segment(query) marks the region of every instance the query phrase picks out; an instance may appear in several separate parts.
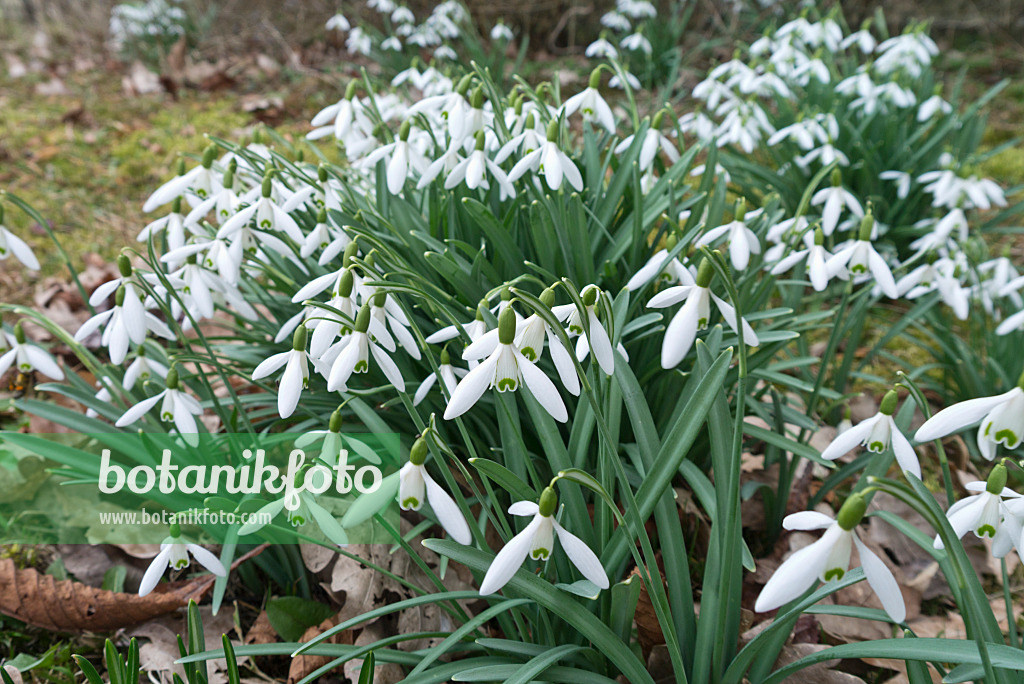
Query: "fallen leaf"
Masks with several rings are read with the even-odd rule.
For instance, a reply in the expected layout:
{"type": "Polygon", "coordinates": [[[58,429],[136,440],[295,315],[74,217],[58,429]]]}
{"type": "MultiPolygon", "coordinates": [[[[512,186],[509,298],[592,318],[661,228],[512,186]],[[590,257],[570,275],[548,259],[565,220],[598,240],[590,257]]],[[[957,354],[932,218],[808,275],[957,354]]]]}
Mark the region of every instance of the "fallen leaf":
{"type": "MultiPolygon", "coordinates": [[[[288,673],[288,684],[293,684],[329,663],[334,659],[326,656],[297,656],[291,660],[288,673]]],[[[324,621],[320,625],[308,628],[299,640],[300,643],[306,643],[340,623],[339,617],[335,616],[324,621]]],[[[351,645],[353,641],[353,631],[349,629],[332,635],[320,643],[329,644],[344,644],[351,645]]],[[[324,677],[328,673],[324,673],[319,676],[324,677]]]]}
{"type": "MultiPolygon", "coordinates": [[[[171,682],[173,673],[185,678],[184,667],[175,663],[180,656],[177,641],[178,634],[187,634],[187,619],[185,615],[175,616],[167,615],[136,626],[126,631],[127,636],[133,636],[148,640],[139,647],[139,664],[143,671],[159,675],[160,681],[171,682]]],[[[203,626],[205,650],[218,649],[222,647],[222,635],[231,633],[234,629],[234,615],[232,610],[223,610],[214,616],[210,606],[199,606],[203,626]]],[[[209,684],[220,684],[227,681],[225,658],[208,660],[209,684]]],[[[237,656],[238,664],[243,665],[249,659],[245,656],[237,656]]]]}

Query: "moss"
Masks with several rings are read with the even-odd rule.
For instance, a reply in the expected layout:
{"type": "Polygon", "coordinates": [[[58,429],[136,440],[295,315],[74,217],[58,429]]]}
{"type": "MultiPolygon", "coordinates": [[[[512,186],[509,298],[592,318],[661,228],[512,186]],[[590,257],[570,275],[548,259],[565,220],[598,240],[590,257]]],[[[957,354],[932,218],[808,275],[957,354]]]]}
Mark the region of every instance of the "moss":
{"type": "Polygon", "coordinates": [[[1005,187],[1024,184],[1024,148],[1014,147],[1003,151],[982,163],[979,169],[980,173],[994,179],[1005,187]]]}

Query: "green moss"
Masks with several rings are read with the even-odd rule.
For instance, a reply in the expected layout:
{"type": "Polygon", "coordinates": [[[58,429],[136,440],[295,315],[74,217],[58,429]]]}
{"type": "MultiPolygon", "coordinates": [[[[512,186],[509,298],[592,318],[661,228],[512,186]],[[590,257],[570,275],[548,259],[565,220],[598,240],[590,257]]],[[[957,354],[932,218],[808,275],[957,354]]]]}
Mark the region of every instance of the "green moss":
{"type": "Polygon", "coordinates": [[[1003,151],[987,160],[980,165],[979,170],[982,175],[993,178],[1003,186],[1015,186],[1024,183],[1024,147],[1014,147],[1003,151]]]}

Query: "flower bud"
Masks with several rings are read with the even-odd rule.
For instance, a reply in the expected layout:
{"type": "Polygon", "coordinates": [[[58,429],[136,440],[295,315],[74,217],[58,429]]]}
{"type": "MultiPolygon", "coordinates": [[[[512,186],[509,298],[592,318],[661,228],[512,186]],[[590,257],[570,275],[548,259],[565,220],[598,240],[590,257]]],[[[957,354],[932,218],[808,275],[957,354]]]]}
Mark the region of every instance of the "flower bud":
{"type": "Polygon", "coordinates": [[[482,109],[485,101],[485,94],[482,86],[478,86],[473,92],[470,99],[471,107],[475,109],[482,109]]]}
{"type": "Polygon", "coordinates": [[[270,198],[272,193],[272,188],[273,170],[268,170],[262,182],[261,192],[262,198],[270,198]]]}
{"type": "Polygon", "coordinates": [[[467,74],[460,80],[457,86],[456,91],[459,95],[465,96],[467,92],[468,92],[472,82],[472,74],[467,74]]]}
{"type": "Polygon", "coordinates": [[[202,166],[207,169],[211,168],[212,164],[216,157],[217,151],[217,146],[210,144],[212,145],[207,146],[203,153],[202,162],[202,166]]]}
{"type": "Polygon", "coordinates": [[[660,109],[654,116],[651,123],[651,129],[656,130],[660,130],[662,125],[665,113],[665,109],[660,109]]]}
{"type": "Polygon", "coordinates": [[[369,326],[371,311],[371,306],[369,302],[365,302],[361,307],[357,315],[355,323],[355,332],[366,334],[369,326]]]}
{"type": "Polygon", "coordinates": [[[1007,468],[1000,462],[991,470],[987,480],[986,487],[986,492],[996,495],[1000,495],[1007,482],[1007,468]]]}
{"type": "Polygon", "coordinates": [[[678,244],[678,236],[674,233],[670,233],[667,237],[665,247],[666,251],[672,251],[678,244]]]}
{"type": "Polygon", "coordinates": [[[599,67],[593,70],[590,75],[589,80],[589,87],[593,89],[597,89],[600,87],[601,79],[601,68],[599,67]]]}
{"type": "Polygon", "coordinates": [[[703,288],[708,288],[714,275],[714,270],[712,265],[707,258],[703,258],[698,267],[698,271],[696,279],[696,286],[703,288]]]}
{"type": "Polygon", "coordinates": [[[339,433],[341,430],[343,418],[342,417],[342,408],[339,406],[331,415],[329,422],[329,431],[333,433],[339,433]]]}
{"type": "Polygon", "coordinates": [[[553,119],[548,125],[547,130],[547,134],[546,139],[550,142],[557,142],[558,138],[559,128],[557,119],[553,119]]]}
{"type": "Polygon", "coordinates": [[[449,351],[448,353],[447,348],[443,348],[440,354],[440,365],[450,365],[451,361],[449,351]]]}
{"type": "Polygon", "coordinates": [[[544,290],[541,294],[539,298],[542,304],[550,308],[554,305],[555,299],[555,293],[553,288],[549,287],[544,290]]]}
{"type": "Polygon", "coordinates": [[[307,341],[308,331],[305,325],[300,324],[296,329],[293,336],[292,350],[301,352],[305,351],[307,341]]]}
{"type": "Polygon", "coordinates": [[[176,168],[176,176],[184,176],[187,170],[186,167],[185,158],[179,157],[177,161],[176,168]]]}
{"type": "Polygon", "coordinates": [[[176,366],[172,365],[167,374],[165,381],[166,386],[168,390],[177,390],[179,386],[179,374],[176,366]]]}
{"type": "Polygon", "coordinates": [[[875,221],[870,209],[862,219],[859,231],[858,239],[862,241],[870,241],[875,221]]]}
{"type": "Polygon", "coordinates": [[[318,213],[317,218],[317,224],[327,224],[327,212],[326,207],[321,207],[318,213]]]}
{"type": "Polygon", "coordinates": [[[426,441],[423,437],[419,437],[414,442],[411,448],[410,453],[409,460],[413,465],[420,466],[424,464],[428,454],[428,447],[426,441]]]}
{"type": "Polygon", "coordinates": [[[814,244],[817,246],[824,246],[824,237],[822,229],[816,226],[814,236],[814,244]]]}
{"type": "Polygon", "coordinates": [[[489,308],[487,299],[481,299],[479,303],[476,311],[475,320],[479,321],[483,321],[485,318],[485,313],[489,308]]]}
{"type": "Polygon", "coordinates": [[[317,169],[318,179],[320,183],[327,183],[329,176],[327,166],[324,164],[320,164],[317,169]]]}
{"type": "Polygon", "coordinates": [[[502,311],[499,317],[498,330],[499,343],[503,345],[509,345],[513,343],[516,332],[516,318],[513,310],[510,305],[502,311]]]}
{"type": "Polygon", "coordinates": [[[358,85],[358,81],[354,80],[350,81],[346,88],[345,95],[345,99],[351,101],[355,98],[358,85]]]}
{"type": "Polygon", "coordinates": [[[895,411],[898,401],[898,393],[894,390],[889,390],[883,398],[880,405],[880,412],[884,415],[891,416],[895,411]]]}
{"type": "Polygon", "coordinates": [[[543,491],[540,497],[538,507],[540,516],[551,517],[555,512],[557,508],[558,500],[557,494],[554,489],[550,487],[546,487],[543,491]]]}
{"type": "Polygon", "coordinates": [[[180,526],[177,521],[172,521],[169,526],[169,535],[172,539],[176,539],[180,538],[181,534],[180,526]]]}
{"type": "Polygon", "coordinates": [[[343,254],[342,265],[346,267],[351,266],[352,260],[358,253],[358,246],[356,240],[354,240],[347,245],[343,254]]]}
{"type": "Polygon", "coordinates": [[[126,294],[126,288],[124,285],[120,285],[116,291],[115,296],[115,306],[119,307],[123,307],[126,294]]]}
{"type": "Polygon", "coordinates": [[[840,509],[837,519],[839,526],[846,531],[851,531],[861,522],[867,509],[867,503],[863,496],[859,493],[854,493],[848,497],[840,509]]]}
{"type": "Polygon", "coordinates": [[[347,298],[351,296],[354,286],[354,277],[351,268],[346,268],[341,276],[338,289],[338,296],[345,298],[347,298]]]}
{"type": "Polygon", "coordinates": [[[536,124],[535,116],[533,112],[530,112],[527,116],[525,124],[525,129],[531,130],[535,128],[536,124]]]}
{"type": "Polygon", "coordinates": [[[23,329],[23,325],[22,321],[18,321],[14,328],[14,333],[15,339],[18,345],[23,345],[26,343],[26,339],[25,334],[23,329]]]}
{"type": "Polygon", "coordinates": [[[842,184],[842,176],[841,172],[838,168],[834,168],[831,174],[831,183],[833,187],[840,187],[842,184]]]}
{"type": "Polygon", "coordinates": [[[180,195],[172,200],[171,210],[173,214],[181,214],[181,203],[182,199],[180,195]]]}
{"type": "Polygon", "coordinates": [[[745,216],[747,211],[746,202],[745,198],[739,198],[736,202],[734,212],[734,220],[740,222],[744,221],[745,216]]]}
{"type": "Polygon", "coordinates": [[[600,292],[599,288],[593,285],[588,285],[581,294],[581,299],[585,307],[593,307],[596,303],[600,292]]]}
{"type": "Polygon", "coordinates": [[[408,141],[409,136],[411,131],[411,120],[406,119],[402,124],[400,128],[399,135],[399,139],[402,141],[408,141]]]}
{"type": "Polygon", "coordinates": [[[119,271],[123,279],[131,276],[133,272],[129,256],[122,253],[118,258],[117,262],[119,271]]]}

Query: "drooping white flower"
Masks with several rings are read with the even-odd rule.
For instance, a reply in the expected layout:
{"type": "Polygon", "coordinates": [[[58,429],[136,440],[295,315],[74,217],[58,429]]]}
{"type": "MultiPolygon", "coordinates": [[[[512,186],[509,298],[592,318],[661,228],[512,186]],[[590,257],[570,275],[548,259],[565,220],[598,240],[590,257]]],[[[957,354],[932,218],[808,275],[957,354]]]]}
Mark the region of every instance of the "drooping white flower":
{"type": "Polygon", "coordinates": [[[622,39],[620,44],[623,49],[633,51],[640,51],[647,55],[652,55],[652,46],[649,40],[643,35],[642,31],[637,31],[622,39]]]}
{"type": "Polygon", "coordinates": [[[390,193],[396,195],[401,192],[412,171],[422,174],[426,171],[428,164],[427,160],[417,148],[408,141],[411,131],[411,122],[407,119],[401,126],[398,138],[393,142],[379,147],[360,161],[359,166],[366,169],[372,169],[378,162],[386,159],[386,176],[387,186],[390,193]]]}
{"type": "Polygon", "coordinates": [[[420,438],[412,445],[409,461],[400,469],[398,500],[401,509],[419,511],[425,502],[429,503],[439,523],[452,538],[460,544],[467,545],[472,544],[472,535],[468,524],[453,498],[431,478],[424,465],[428,450],[424,439],[420,438]]]}
{"type": "Polygon", "coordinates": [[[576,351],[577,359],[583,361],[592,349],[602,371],[609,375],[614,373],[615,358],[609,335],[596,313],[596,307],[602,292],[596,285],[589,285],[581,291],[580,296],[586,311],[582,314],[574,303],[553,307],[552,311],[557,318],[566,322],[569,335],[578,336],[576,351]],[[582,320],[583,314],[588,320],[585,326],[582,320]],[[589,336],[585,330],[589,328],[589,336]]]}
{"type": "Polygon", "coordinates": [[[166,339],[174,339],[174,335],[167,325],[146,310],[134,290],[125,285],[120,285],[115,296],[115,306],[107,311],[99,313],[84,322],[74,336],[75,341],[82,342],[102,327],[103,331],[100,344],[107,348],[112,363],[119,365],[125,360],[131,342],[138,346],[145,342],[147,331],[151,331],[166,339]]]}
{"type": "Polygon", "coordinates": [[[867,278],[872,277],[885,295],[892,299],[897,299],[899,295],[893,275],[887,262],[875,249],[871,241],[871,235],[874,225],[874,219],[870,211],[862,221],[858,239],[851,241],[847,246],[840,250],[826,262],[826,266],[830,271],[844,267],[856,277],[867,278]]]}
{"type": "MultiPolygon", "coordinates": [[[[312,520],[330,541],[338,546],[348,545],[348,537],[341,525],[333,514],[316,501],[316,495],[307,489],[285,486],[285,478],[282,478],[282,489],[286,490],[282,496],[266,504],[250,515],[249,520],[238,529],[239,536],[251,535],[263,528],[281,512],[286,510],[286,520],[294,527],[302,527],[312,520]]],[[[330,475],[322,472],[327,469],[321,466],[320,472],[311,469],[314,487],[324,492],[330,484],[330,475]]],[[[297,464],[300,469],[306,457],[299,455],[297,464]]]]}
{"type": "Polygon", "coordinates": [[[835,438],[821,453],[822,457],[827,460],[835,460],[859,445],[863,445],[870,453],[883,453],[891,444],[898,463],[903,471],[913,473],[916,477],[921,478],[920,464],[914,449],[895,423],[893,416],[898,400],[897,393],[891,389],[882,400],[878,413],[852,427],[835,438]]]}
{"type": "Polygon", "coordinates": [[[770,271],[774,275],[779,275],[789,270],[801,261],[805,261],[805,269],[815,290],[820,292],[824,290],[831,279],[836,278],[847,279],[847,271],[845,266],[834,269],[829,268],[828,261],[832,256],[824,247],[823,232],[818,228],[811,232],[804,233],[805,249],[793,251],[790,255],[779,261],[770,271]]]}
{"type": "Polygon", "coordinates": [[[615,134],[615,122],[611,108],[601,95],[598,89],[600,85],[600,69],[594,69],[591,74],[588,87],[584,90],[566,100],[562,108],[567,118],[576,112],[581,111],[585,121],[595,121],[610,133],[615,134]]]}
{"type": "MultiPolygon", "coordinates": [[[[539,361],[543,354],[545,337],[547,339],[551,357],[562,383],[571,394],[578,397],[580,390],[579,379],[569,351],[563,344],[557,333],[538,313],[534,313],[519,324],[515,341],[515,345],[528,360],[535,363],[539,361]]],[[[555,299],[555,293],[550,287],[541,292],[540,301],[551,309],[555,299]]]]}
{"type": "Polygon", "coordinates": [[[325,28],[328,30],[336,30],[342,32],[347,32],[350,28],[350,23],[344,15],[340,13],[337,13],[326,21],[325,28]]]}
{"type": "Polygon", "coordinates": [[[553,518],[557,508],[557,495],[549,486],[542,493],[538,504],[531,501],[520,501],[512,504],[508,510],[510,514],[518,516],[532,516],[531,522],[508,542],[494,558],[480,586],[480,595],[490,595],[504,587],[529,556],[535,560],[544,561],[549,560],[554,548],[554,539],[556,535],[571,562],[585,578],[601,589],[609,588],[609,580],[596,554],[580,539],[565,529],[553,518]]]}
{"type": "Polygon", "coordinates": [[[892,180],[896,185],[898,199],[905,199],[909,194],[912,181],[912,175],[906,172],[897,170],[888,170],[880,173],[878,177],[882,180],[892,180]]]}
{"type": "Polygon", "coordinates": [[[26,374],[36,371],[54,380],[64,380],[64,374],[57,362],[51,355],[38,346],[27,342],[21,320],[14,326],[14,335],[6,334],[7,342],[11,347],[0,356],[0,376],[6,373],[13,365],[18,372],[26,374]]]}
{"type": "Polygon", "coordinates": [[[842,579],[849,567],[852,548],[856,547],[869,585],[875,593],[889,617],[897,623],[903,622],[906,616],[905,606],[899,586],[891,572],[878,556],[868,549],[859,538],[856,529],[868,507],[862,495],[855,493],[846,500],[835,520],[824,514],[813,511],[805,511],[787,516],[782,523],[786,530],[825,530],[824,535],[815,542],[792,554],[775,572],[763,589],[755,604],[755,612],[765,612],[778,608],[798,598],[818,580],[825,582],[842,579]]]}
{"type": "Polygon", "coordinates": [[[424,399],[437,382],[439,375],[449,397],[453,393],[458,384],[459,379],[465,377],[467,370],[453,367],[447,349],[442,349],[437,373],[431,372],[421,383],[414,396],[413,405],[419,405],[424,399]]]}
{"type": "Polygon", "coordinates": [[[346,391],[348,383],[353,373],[366,373],[369,369],[369,359],[372,357],[387,378],[399,392],[405,392],[405,385],[400,370],[388,354],[394,352],[396,347],[393,339],[380,322],[371,316],[371,303],[365,302],[360,309],[355,320],[355,329],[337,345],[342,345],[331,366],[328,379],[328,391],[346,391]]]}
{"type": "Polygon", "coordinates": [[[550,189],[557,190],[561,187],[563,178],[578,192],[583,190],[583,180],[579,170],[569,156],[558,147],[559,123],[557,119],[553,119],[548,126],[547,138],[539,148],[528,153],[519,160],[508,174],[508,180],[513,182],[529,171],[543,175],[550,189]]]}
{"type": "Polygon", "coordinates": [[[952,112],[952,105],[943,99],[938,91],[922,103],[918,109],[917,120],[922,123],[927,121],[934,117],[938,113],[944,115],[952,112]]]}
{"type": "Polygon", "coordinates": [[[500,21],[492,27],[489,35],[492,41],[501,41],[506,42],[511,41],[514,37],[512,30],[502,22],[500,21]]]}
{"type": "MultiPolygon", "coordinates": [[[[255,217],[256,228],[253,232],[259,231],[258,239],[251,238],[255,247],[267,241],[268,236],[281,243],[280,238],[275,237],[274,232],[282,232],[300,245],[304,240],[304,235],[293,218],[276,203],[272,200],[273,175],[269,172],[258,189],[261,196],[221,225],[216,235],[218,239],[245,240],[249,222],[255,217]]],[[[272,248],[284,254],[288,253],[287,247],[282,247],[271,244],[272,248]]],[[[247,249],[251,245],[244,245],[247,249]]]]}
{"type": "Polygon", "coordinates": [[[844,207],[858,217],[863,217],[864,213],[862,206],[854,195],[842,187],[840,174],[836,171],[833,175],[833,182],[831,186],[817,191],[811,199],[812,206],[824,205],[822,212],[822,231],[827,236],[832,234],[837,226],[844,207]]]}
{"type": "MultiPolygon", "coordinates": [[[[676,256],[668,260],[669,252],[676,248],[678,237],[673,233],[667,237],[665,248],[656,251],[640,269],[630,278],[625,287],[630,292],[636,291],[651,282],[656,276],[660,276],[658,281],[675,282],[684,285],[691,285],[695,284],[693,273],[682,264],[676,256]]],[[[681,226],[685,219],[681,217],[680,222],[681,226]]],[[[687,210],[684,214],[689,215],[687,210]]]]}
{"type": "MultiPolygon", "coordinates": [[[[660,128],[664,114],[663,109],[655,115],[648,129],[644,132],[638,160],[639,170],[644,173],[651,168],[659,150],[664,153],[672,164],[678,161],[680,157],[678,147],[668,137],[661,133],[660,128]]],[[[632,145],[635,138],[635,134],[625,137],[615,148],[614,152],[620,155],[626,152],[632,145]]]]}
{"type": "Polygon", "coordinates": [[[196,416],[202,415],[203,410],[198,401],[180,388],[178,372],[173,366],[168,372],[166,378],[166,388],[152,397],[144,400],[127,410],[114,424],[118,427],[125,427],[134,423],[154,407],[161,399],[160,421],[173,423],[177,431],[190,445],[198,444],[196,416]]]}
{"type": "Polygon", "coordinates": [[[196,544],[181,541],[179,528],[176,523],[171,525],[171,534],[160,546],[160,551],[148,567],[140,583],[138,596],[143,597],[153,591],[165,571],[169,567],[174,570],[178,571],[188,567],[190,554],[204,567],[218,577],[222,577],[227,574],[227,570],[218,558],[211,552],[196,544]]]}
{"type": "Polygon", "coordinates": [[[293,335],[292,350],[273,355],[259,364],[252,373],[252,380],[259,380],[275,372],[283,366],[286,368],[282,374],[278,391],[278,409],[281,417],[286,418],[292,415],[297,405],[302,390],[308,387],[308,368],[309,356],[306,350],[307,336],[308,332],[306,326],[299,326],[293,335]]]}
{"type": "Polygon", "coordinates": [[[592,59],[611,59],[613,60],[618,58],[618,52],[612,44],[602,36],[586,47],[585,56],[592,59]]]}
{"type": "Polygon", "coordinates": [[[449,174],[444,184],[445,189],[452,189],[464,181],[470,189],[482,188],[486,190],[490,187],[486,176],[490,174],[498,184],[500,201],[517,196],[515,189],[505,172],[501,167],[487,156],[484,150],[485,138],[483,131],[478,131],[476,135],[476,147],[467,157],[456,164],[449,174]]]}
{"type": "MultiPolygon", "coordinates": [[[[946,515],[956,537],[960,539],[970,530],[979,538],[987,537],[994,538],[998,535],[1004,515],[1005,504],[1003,500],[1008,498],[1018,503],[1022,498],[1020,494],[1006,487],[1007,475],[1004,464],[996,464],[990,473],[987,481],[977,481],[966,483],[965,488],[978,494],[966,497],[956,502],[947,510],[946,515]]],[[[944,549],[944,543],[937,534],[933,544],[935,549],[944,549]]],[[[1020,504],[1014,503],[1015,508],[1020,504]]]]}
{"type": "Polygon", "coordinates": [[[451,420],[463,414],[476,404],[487,389],[493,387],[499,392],[516,391],[524,384],[542,407],[559,422],[565,422],[569,416],[556,387],[548,377],[514,345],[517,323],[515,311],[509,306],[500,313],[498,328],[484,335],[464,350],[463,358],[467,360],[483,360],[464,377],[452,394],[444,414],[445,420],[451,420]]]}
{"type": "Polygon", "coordinates": [[[661,360],[663,369],[674,368],[686,356],[696,337],[697,332],[706,328],[710,317],[710,302],[714,302],[726,323],[739,335],[741,325],[744,342],[750,346],[759,346],[759,339],[745,318],[737,322],[735,309],[712,293],[709,288],[714,272],[710,263],[705,258],[700,264],[694,285],[683,285],[667,288],[653,297],[647,305],[654,308],[662,308],[672,306],[680,302],[685,302],[668,324],[663,341],[661,360]]]}
{"type": "Polygon", "coordinates": [[[997,445],[1001,444],[1008,449],[1015,449],[1024,438],[1024,373],[1022,373],[1016,387],[1000,395],[971,399],[943,409],[928,420],[918,430],[914,438],[919,442],[930,441],[951,434],[980,421],[977,437],[977,444],[982,455],[990,461],[995,458],[997,445]]]}
{"type": "Polygon", "coordinates": [[[22,239],[15,235],[3,225],[4,221],[4,212],[3,205],[0,203],[0,261],[6,260],[12,254],[17,259],[27,268],[34,271],[38,271],[40,267],[38,260],[29,246],[22,239]]]}
{"type": "Polygon", "coordinates": [[[749,263],[751,254],[761,254],[761,246],[758,238],[746,224],[747,219],[760,213],[760,210],[747,214],[745,200],[741,199],[736,203],[733,221],[709,230],[695,243],[695,248],[711,244],[723,236],[728,236],[730,257],[733,266],[738,272],[746,269],[749,263]]]}
{"type": "Polygon", "coordinates": [[[155,375],[165,380],[168,372],[168,367],[162,363],[151,358],[146,355],[144,346],[139,346],[135,353],[135,358],[125,371],[122,383],[122,387],[127,391],[131,391],[139,380],[145,382],[155,375]]]}
{"type": "Polygon", "coordinates": [[[159,233],[166,235],[168,249],[173,250],[185,245],[185,218],[181,213],[181,195],[172,199],[172,208],[170,213],[147,224],[137,237],[137,241],[146,242],[159,233]]]}
{"type": "Polygon", "coordinates": [[[205,149],[202,159],[201,164],[185,173],[183,163],[179,169],[180,174],[164,184],[151,194],[143,206],[143,211],[147,213],[162,205],[169,203],[179,196],[184,197],[189,204],[194,207],[207,199],[220,189],[220,179],[217,174],[212,168],[217,149],[213,144],[205,149]]]}

